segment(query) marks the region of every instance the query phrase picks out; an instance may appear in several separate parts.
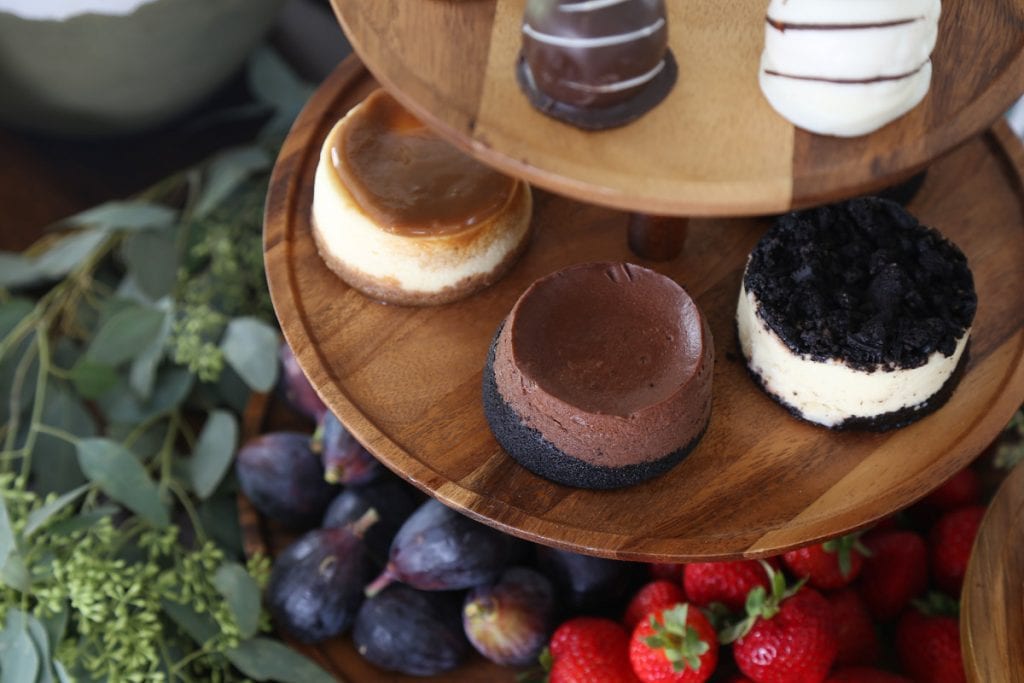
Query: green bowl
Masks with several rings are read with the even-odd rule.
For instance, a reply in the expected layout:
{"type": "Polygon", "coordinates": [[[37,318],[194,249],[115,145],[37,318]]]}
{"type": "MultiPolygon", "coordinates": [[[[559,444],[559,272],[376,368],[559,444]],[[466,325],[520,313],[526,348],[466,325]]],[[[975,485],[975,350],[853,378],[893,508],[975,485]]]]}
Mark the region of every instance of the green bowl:
{"type": "Polygon", "coordinates": [[[91,136],[132,132],[156,126],[189,109],[216,89],[241,66],[253,46],[258,43],[272,23],[282,0],[153,0],[123,16],[96,13],[80,14],[61,21],[24,18],[11,12],[0,10],[0,120],[15,126],[50,133],[91,136]]]}

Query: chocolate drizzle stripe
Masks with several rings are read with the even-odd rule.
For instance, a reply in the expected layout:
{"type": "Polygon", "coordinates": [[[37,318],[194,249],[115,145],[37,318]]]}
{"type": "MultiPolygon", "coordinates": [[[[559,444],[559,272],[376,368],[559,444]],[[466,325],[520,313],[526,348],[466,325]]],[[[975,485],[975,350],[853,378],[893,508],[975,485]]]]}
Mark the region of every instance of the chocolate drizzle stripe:
{"type": "Polygon", "coordinates": [[[824,31],[873,29],[888,28],[908,25],[927,19],[923,16],[918,17],[866,24],[858,23],[839,23],[833,24],[811,23],[790,23],[766,17],[766,22],[771,26],[782,32],[789,30],[815,30],[824,31]]]}
{"type": "Polygon", "coordinates": [[[636,30],[614,35],[585,38],[558,36],[541,32],[537,30],[527,23],[523,24],[522,30],[524,34],[537,41],[545,44],[568,48],[583,49],[598,48],[624,44],[641,40],[655,34],[665,26],[666,22],[664,18],[660,18],[651,24],[636,30]]]}
{"type": "Polygon", "coordinates": [[[560,5],[558,9],[563,12],[588,12],[603,9],[621,4],[631,0],[584,0],[576,3],[560,5]]]}
{"type": "Polygon", "coordinates": [[[882,82],[903,80],[912,77],[924,69],[928,63],[927,61],[916,69],[910,72],[898,75],[888,76],[883,76],[867,79],[836,79],[824,77],[798,75],[783,73],[766,68],[763,72],[767,75],[796,80],[819,82],[846,85],[861,85],[872,84],[882,82]]]}
{"type": "Polygon", "coordinates": [[[617,92],[635,87],[647,83],[655,78],[665,67],[665,60],[662,60],[657,66],[646,73],[636,77],[608,84],[593,85],[566,80],[562,83],[567,87],[583,92],[596,93],[604,93],[617,92]]]}

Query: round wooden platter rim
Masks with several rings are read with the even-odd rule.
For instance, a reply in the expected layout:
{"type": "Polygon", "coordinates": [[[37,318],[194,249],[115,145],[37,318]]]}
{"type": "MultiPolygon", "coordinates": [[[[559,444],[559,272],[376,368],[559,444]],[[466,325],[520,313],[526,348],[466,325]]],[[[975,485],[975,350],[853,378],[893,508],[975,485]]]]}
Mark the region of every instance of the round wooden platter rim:
{"type": "MultiPolygon", "coordinates": [[[[909,486],[898,506],[881,507],[867,518],[850,509],[830,514],[831,524],[827,532],[813,532],[825,510],[805,512],[788,521],[785,533],[770,531],[744,548],[716,549],[716,541],[729,538],[729,534],[702,533],[700,547],[691,544],[684,555],[664,550],[665,538],[638,537],[558,523],[531,516],[529,512],[506,502],[484,497],[444,478],[442,474],[404,450],[383,428],[361,412],[338,377],[334,376],[321,350],[310,344],[294,270],[283,280],[269,269],[283,255],[272,252],[293,248],[287,239],[288,219],[295,211],[296,188],[301,179],[297,169],[310,162],[309,155],[318,154],[320,145],[298,140],[297,133],[310,127],[317,117],[332,109],[351,82],[363,75],[362,66],[354,60],[348,60],[324,83],[301,114],[273,172],[267,203],[265,246],[272,299],[286,337],[305,372],[324,399],[353,433],[392,470],[434,497],[476,519],[528,540],[579,552],[630,560],[655,561],[757,557],[771,555],[864,527],[925,495],[927,490],[909,486]],[[586,532],[587,543],[563,541],[567,528],[586,532]]],[[[1018,397],[1024,392],[1024,365],[1016,361],[1013,372],[1002,377],[1000,398],[957,440],[958,456],[941,462],[941,470],[932,473],[937,483],[967,464],[987,445],[987,435],[996,435],[1018,407],[1018,397]]],[[[990,134],[989,145],[1009,157],[1005,160],[1018,171],[1024,166],[1024,153],[1005,125],[1000,125],[990,134]]],[[[1024,351],[1024,336],[1018,330],[1012,353],[1019,360],[1024,351]]]]}
{"type": "Polygon", "coordinates": [[[1003,482],[985,514],[974,544],[964,583],[960,617],[961,647],[968,680],[974,683],[989,683],[994,680],[1016,683],[1024,683],[1024,660],[1019,649],[1024,633],[1024,554],[1020,550],[1024,537],[1024,466],[1018,465],[1003,482]]]}
{"type": "MultiPolygon", "coordinates": [[[[500,170],[556,193],[612,208],[661,215],[677,215],[694,217],[729,216],[752,216],[803,208],[875,191],[902,182],[966,140],[986,130],[1024,91],[1024,49],[1019,52],[986,87],[940,126],[928,128],[912,136],[902,135],[899,163],[894,165],[877,152],[871,158],[854,154],[823,154],[816,157],[828,159],[829,165],[795,170],[790,196],[767,201],[758,196],[764,178],[701,181],[694,177],[687,178],[685,184],[717,190],[725,189],[729,199],[723,203],[718,192],[712,201],[701,200],[702,192],[681,200],[639,195],[544,168],[516,155],[515,149],[497,149],[475,133],[478,111],[451,101],[444,103],[462,119],[456,124],[447,120],[426,101],[425,92],[437,92],[433,85],[395,57],[394,49],[372,51],[351,18],[367,0],[330,0],[336,16],[349,41],[372,74],[393,96],[455,146],[500,170]],[[405,81],[404,87],[397,82],[398,77],[405,81]],[[871,168],[871,175],[865,175],[865,168],[871,168]]],[[[853,139],[825,138],[829,143],[862,147],[875,133],[853,139]]],[[[805,142],[823,138],[789,126],[805,142]]],[[[436,5],[456,6],[480,4],[457,0],[436,5]]],[[[937,95],[933,86],[926,99],[937,95]]]]}

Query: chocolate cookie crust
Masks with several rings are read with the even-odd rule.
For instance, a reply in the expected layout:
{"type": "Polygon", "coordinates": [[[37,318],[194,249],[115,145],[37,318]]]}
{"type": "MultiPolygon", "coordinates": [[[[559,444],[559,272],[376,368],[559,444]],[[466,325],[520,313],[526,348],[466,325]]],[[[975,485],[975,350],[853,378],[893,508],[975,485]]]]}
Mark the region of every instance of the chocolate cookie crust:
{"type": "Polygon", "coordinates": [[[752,251],[743,284],[759,301],[759,315],[793,352],[819,360],[837,358],[858,369],[903,369],[923,366],[935,350],[951,357],[959,339],[972,324],[977,304],[973,278],[963,252],[933,229],[923,226],[897,203],[877,198],[864,198],[781,216],[752,251]]]}

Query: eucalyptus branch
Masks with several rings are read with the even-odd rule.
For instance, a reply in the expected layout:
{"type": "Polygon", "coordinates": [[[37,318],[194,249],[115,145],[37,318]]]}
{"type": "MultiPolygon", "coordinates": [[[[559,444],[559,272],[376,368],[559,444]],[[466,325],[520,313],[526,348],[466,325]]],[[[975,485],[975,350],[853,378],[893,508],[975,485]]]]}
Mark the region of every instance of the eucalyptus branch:
{"type": "Polygon", "coordinates": [[[9,414],[8,431],[5,437],[3,449],[5,453],[14,451],[16,439],[19,431],[21,420],[21,397],[28,372],[39,351],[39,345],[37,340],[37,344],[25,352],[15,369],[8,401],[8,410],[9,414]]]}
{"type": "Polygon", "coordinates": [[[41,324],[37,327],[36,334],[39,362],[37,377],[37,385],[32,410],[30,428],[23,448],[24,456],[22,463],[22,477],[27,478],[30,471],[33,453],[38,433],[38,427],[41,423],[48,383],[47,379],[51,369],[51,361],[49,341],[45,330],[41,324]]]}

